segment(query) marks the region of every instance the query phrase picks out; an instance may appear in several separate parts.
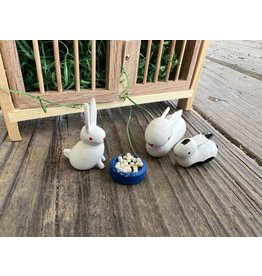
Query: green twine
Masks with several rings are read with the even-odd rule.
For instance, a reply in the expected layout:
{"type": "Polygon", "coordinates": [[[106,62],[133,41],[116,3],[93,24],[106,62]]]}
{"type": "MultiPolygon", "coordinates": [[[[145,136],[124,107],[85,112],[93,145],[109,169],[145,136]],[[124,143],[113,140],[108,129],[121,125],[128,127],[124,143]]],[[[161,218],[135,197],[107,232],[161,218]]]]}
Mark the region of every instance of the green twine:
{"type": "MultiPolygon", "coordinates": [[[[122,73],[125,77],[125,80],[121,80],[121,84],[122,83],[125,81],[127,82],[127,86],[119,95],[119,99],[125,101],[126,99],[130,101],[131,103],[139,108],[144,112],[146,112],[153,120],[154,118],[154,116],[145,108],[139,105],[133,100],[129,97],[128,91],[128,87],[130,86],[128,75],[123,67],[122,68],[122,73]]],[[[134,149],[134,148],[131,137],[130,132],[129,126],[132,118],[132,104],[130,107],[130,111],[126,127],[126,131],[129,144],[132,151],[135,156],[138,156],[134,149]]]]}
{"type": "Polygon", "coordinates": [[[50,104],[56,106],[71,108],[76,108],[80,109],[83,105],[83,104],[74,103],[70,104],[62,104],[57,102],[51,101],[44,99],[40,96],[36,96],[29,93],[22,92],[20,91],[7,89],[0,86],[0,89],[5,91],[10,92],[12,93],[21,95],[33,98],[39,101],[42,109],[45,114],[47,112],[47,108],[46,104],[50,104]]]}
{"type": "MultiPolygon", "coordinates": [[[[119,99],[125,101],[127,99],[132,103],[143,111],[144,111],[152,118],[150,119],[154,119],[154,116],[145,108],[139,105],[129,97],[128,90],[128,86],[129,88],[130,84],[129,80],[128,75],[124,68],[122,66],[122,73],[124,74],[126,78],[127,86],[119,95],[119,99]]],[[[121,81],[121,82],[122,83],[124,80],[121,81]]]]}
{"type": "Polygon", "coordinates": [[[132,151],[135,156],[138,156],[134,149],[131,137],[130,132],[129,126],[131,121],[132,115],[132,106],[130,106],[130,111],[126,127],[126,131],[129,144],[132,151]]]}
{"type": "MultiPolygon", "coordinates": [[[[62,104],[57,102],[51,101],[44,99],[40,96],[36,96],[29,93],[22,92],[20,91],[7,89],[0,86],[0,89],[9,92],[33,98],[39,101],[42,109],[45,114],[47,111],[47,105],[45,104],[51,104],[51,105],[64,107],[71,108],[79,108],[79,109],[84,105],[75,103],[71,104],[62,104]]],[[[128,99],[131,103],[139,108],[144,112],[145,112],[154,120],[154,116],[145,108],[139,105],[129,97],[128,90],[129,84],[130,84],[129,80],[128,75],[124,69],[125,68],[122,68],[122,72],[125,76],[126,78],[127,86],[119,95],[119,99],[124,101],[124,100],[128,99]]],[[[132,151],[135,156],[138,156],[134,149],[130,133],[130,128],[129,128],[132,117],[132,104],[130,107],[130,111],[126,127],[126,131],[129,144],[132,151]]],[[[122,80],[121,83],[125,81],[126,80],[122,80]]]]}

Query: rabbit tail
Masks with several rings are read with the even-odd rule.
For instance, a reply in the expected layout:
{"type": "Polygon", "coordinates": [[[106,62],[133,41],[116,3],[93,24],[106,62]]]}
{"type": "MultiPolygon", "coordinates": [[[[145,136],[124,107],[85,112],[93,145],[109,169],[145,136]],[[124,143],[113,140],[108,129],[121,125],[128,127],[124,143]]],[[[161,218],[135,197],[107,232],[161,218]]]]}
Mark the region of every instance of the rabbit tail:
{"type": "Polygon", "coordinates": [[[68,159],[70,156],[71,149],[64,149],[63,153],[68,159]]]}

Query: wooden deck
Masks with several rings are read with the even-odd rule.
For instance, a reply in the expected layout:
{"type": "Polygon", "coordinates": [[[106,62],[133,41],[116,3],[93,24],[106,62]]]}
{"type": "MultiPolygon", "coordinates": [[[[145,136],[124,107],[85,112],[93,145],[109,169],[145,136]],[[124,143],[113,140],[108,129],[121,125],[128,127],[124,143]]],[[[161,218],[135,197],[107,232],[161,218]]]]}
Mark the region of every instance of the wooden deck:
{"type": "MultiPolygon", "coordinates": [[[[95,169],[87,172],[80,172],[73,169],[66,158],[62,155],[62,150],[75,144],[79,139],[79,132],[83,124],[83,117],[79,114],[24,122],[20,124],[23,140],[19,142],[9,142],[2,118],[0,118],[0,236],[262,236],[262,172],[261,168],[262,144],[261,140],[262,130],[261,90],[262,86],[261,54],[262,41],[217,41],[211,43],[205,64],[193,110],[183,113],[187,124],[187,136],[208,130],[214,133],[214,141],[219,145],[219,154],[214,160],[201,166],[186,169],[178,166],[175,162],[173,152],[160,159],[151,158],[146,154],[143,133],[150,119],[135,107],[131,124],[131,135],[135,140],[135,148],[147,162],[148,172],[145,180],[141,185],[127,187],[117,184],[111,179],[108,170],[110,158],[120,153],[130,151],[125,129],[130,107],[99,111],[98,124],[105,129],[108,138],[106,144],[106,168],[102,170],[95,169]]],[[[145,105],[151,112],[159,116],[168,105],[175,111],[176,102],[163,102],[145,105]]]]}

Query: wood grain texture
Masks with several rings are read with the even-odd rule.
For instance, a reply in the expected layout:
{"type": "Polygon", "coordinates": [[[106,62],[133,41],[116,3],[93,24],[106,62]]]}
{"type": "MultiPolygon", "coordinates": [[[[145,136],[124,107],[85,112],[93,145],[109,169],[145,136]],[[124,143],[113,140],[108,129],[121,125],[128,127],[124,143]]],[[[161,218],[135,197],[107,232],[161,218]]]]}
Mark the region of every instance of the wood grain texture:
{"type": "MultiPolygon", "coordinates": [[[[74,109],[66,107],[48,107],[48,112],[45,113],[41,108],[23,109],[11,111],[9,112],[8,116],[11,122],[17,122],[34,119],[39,118],[43,118],[62,115],[69,114],[78,113],[83,112],[83,107],[74,109]]],[[[177,91],[163,92],[160,94],[133,95],[132,98],[137,104],[141,104],[155,102],[159,102],[164,100],[177,99],[181,99],[187,97],[191,97],[193,94],[193,90],[188,90],[186,91],[177,91]]],[[[112,108],[127,106],[133,105],[133,103],[129,101],[124,101],[119,99],[111,102],[104,102],[97,103],[98,110],[112,108]]]]}
{"type": "MultiPolygon", "coordinates": [[[[15,90],[22,91],[24,92],[25,90],[22,73],[20,65],[19,57],[17,51],[16,42],[13,40],[0,40],[0,50],[2,57],[6,74],[6,76],[8,80],[9,88],[15,90]]],[[[12,94],[11,96],[14,102],[15,107],[17,102],[18,104],[21,98],[22,98],[21,95],[12,94]]]]}
{"type": "Polygon", "coordinates": [[[79,59],[79,49],[78,40],[74,40],[74,61],[75,77],[75,88],[77,92],[80,92],[80,76],[79,59]]]}
{"type": "Polygon", "coordinates": [[[169,62],[168,60],[168,62],[166,74],[165,81],[168,81],[169,80],[170,72],[171,68],[174,55],[176,42],[177,41],[173,40],[172,41],[170,48],[169,62]]]}
{"type": "Polygon", "coordinates": [[[137,75],[138,67],[140,52],[141,41],[139,40],[134,40],[130,41],[124,41],[124,49],[123,60],[123,64],[122,66],[128,76],[129,80],[130,88],[135,86],[137,81],[137,75]]]}
{"type": "Polygon", "coordinates": [[[94,92],[96,88],[96,40],[92,40],[91,45],[91,88],[94,92]]]}
{"type": "MultiPolygon", "coordinates": [[[[32,92],[33,95],[37,96],[41,96],[41,98],[52,101],[66,104],[79,103],[79,104],[90,101],[91,98],[94,97],[98,103],[101,102],[109,102],[113,101],[117,99],[116,91],[108,91],[107,89],[103,88],[99,88],[94,91],[90,89],[82,89],[81,92],[77,93],[76,94],[74,90],[69,90],[65,91],[62,93],[57,93],[53,91],[48,91],[44,94],[42,94],[38,92],[32,92]]],[[[29,97],[25,97],[25,95],[17,105],[18,110],[19,109],[28,109],[32,108],[41,107],[39,100],[29,97]]]]}
{"type": "Polygon", "coordinates": [[[159,45],[158,53],[157,56],[157,60],[155,69],[154,78],[153,82],[156,83],[158,80],[159,70],[161,63],[162,52],[164,43],[164,40],[160,40],[159,45]]]}
{"type": "Polygon", "coordinates": [[[37,75],[39,86],[40,93],[43,94],[45,93],[44,82],[43,78],[41,62],[39,48],[38,41],[36,40],[34,40],[32,41],[33,45],[34,55],[35,59],[37,75]]]}
{"type": "Polygon", "coordinates": [[[262,83],[255,78],[248,76],[237,71],[218,64],[207,59],[205,63],[200,81],[198,90],[194,104],[194,107],[203,117],[208,119],[212,124],[237,145],[244,148],[249,154],[258,160],[261,165],[262,163],[261,155],[262,157],[261,139],[259,138],[262,134],[262,113],[261,106],[262,98],[261,91],[262,83]]]}
{"type": "Polygon", "coordinates": [[[199,52],[201,45],[202,41],[198,40],[196,41],[187,41],[187,50],[186,57],[187,57],[184,61],[182,65],[181,72],[181,78],[183,79],[192,80],[193,75],[196,69],[196,64],[199,56],[199,52]]]}
{"type": "MultiPolygon", "coordinates": [[[[11,143],[5,137],[0,146],[0,198],[1,202],[0,225],[0,236],[262,236],[262,211],[261,168],[250,158],[215,129],[195,111],[183,112],[188,127],[186,137],[208,130],[214,133],[214,141],[218,144],[219,154],[214,160],[201,166],[189,168],[182,168],[177,165],[172,151],[163,158],[156,159],[147,155],[143,135],[145,128],[151,119],[139,109],[134,108],[131,124],[131,134],[135,149],[147,162],[148,171],[144,182],[136,186],[127,186],[116,184],[111,178],[108,171],[110,159],[116,155],[130,150],[126,135],[125,125],[129,115],[129,107],[98,111],[98,124],[105,129],[108,137],[105,150],[106,160],[104,170],[95,169],[84,172],[74,170],[62,153],[62,149],[72,147],[79,139],[80,130],[84,123],[82,114],[77,114],[42,120],[41,119],[22,123],[21,131],[24,138],[21,143],[11,143]]],[[[168,105],[173,112],[176,108],[172,101],[145,105],[155,116],[160,116],[168,105]]]]}
{"type": "Polygon", "coordinates": [[[183,109],[184,110],[188,110],[192,108],[193,103],[197,90],[198,85],[202,70],[206,55],[209,43],[209,41],[202,41],[200,47],[197,59],[196,66],[193,73],[190,85],[190,87],[193,91],[192,97],[181,99],[178,101],[178,107],[183,109]]]}
{"type": "MultiPolygon", "coordinates": [[[[0,89],[0,104],[2,107],[3,116],[5,120],[6,128],[7,128],[10,139],[14,141],[19,141],[21,140],[21,136],[19,130],[17,122],[11,122],[10,119],[9,114],[14,111],[14,107],[12,98],[9,91],[4,90],[0,89]]],[[[4,88],[9,89],[9,87],[2,58],[2,57],[0,52],[0,86],[4,88]]]]}
{"type": "Polygon", "coordinates": [[[179,77],[181,66],[183,62],[184,55],[187,42],[188,41],[184,40],[183,39],[182,44],[178,60],[178,62],[177,66],[174,80],[176,81],[180,78],[179,77]]]}
{"type": "Polygon", "coordinates": [[[233,40],[227,41],[220,40],[216,41],[212,41],[209,48],[208,55],[208,59],[228,67],[236,70],[240,72],[258,79],[262,81],[262,40],[245,41],[241,40],[231,41],[233,40]]]}
{"type": "Polygon", "coordinates": [[[152,40],[148,40],[147,47],[146,56],[146,60],[144,70],[143,80],[143,84],[146,84],[147,82],[148,71],[150,59],[150,55],[152,43],[152,40]]]}
{"type": "Polygon", "coordinates": [[[114,41],[110,40],[112,41],[107,41],[106,66],[106,88],[111,91],[114,91],[117,97],[119,85],[119,82],[121,71],[122,43],[122,41],[114,41]]]}
{"type": "Polygon", "coordinates": [[[62,92],[63,88],[62,87],[61,68],[60,63],[59,44],[59,42],[58,40],[54,40],[53,43],[54,54],[55,64],[56,77],[57,83],[57,90],[58,92],[62,92]]]}

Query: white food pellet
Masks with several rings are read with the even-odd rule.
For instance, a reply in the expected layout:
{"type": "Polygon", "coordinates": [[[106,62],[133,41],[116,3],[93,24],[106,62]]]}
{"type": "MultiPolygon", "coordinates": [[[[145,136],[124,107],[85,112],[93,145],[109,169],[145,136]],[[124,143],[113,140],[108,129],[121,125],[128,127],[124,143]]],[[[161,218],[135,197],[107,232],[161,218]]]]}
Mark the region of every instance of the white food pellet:
{"type": "Polygon", "coordinates": [[[123,161],[123,160],[122,156],[118,156],[118,160],[119,162],[123,161]]]}
{"type": "Polygon", "coordinates": [[[118,170],[125,173],[138,172],[139,167],[141,167],[143,166],[143,162],[142,162],[141,158],[137,158],[132,155],[133,154],[127,153],[125,154],[127,155],[119,156],[118,157],[118,161],[115,166],[118,170]]]}

